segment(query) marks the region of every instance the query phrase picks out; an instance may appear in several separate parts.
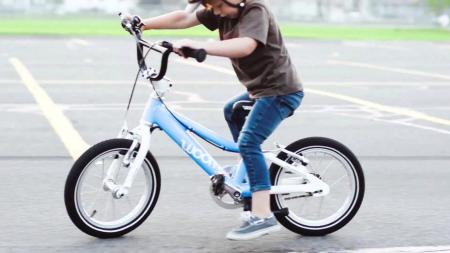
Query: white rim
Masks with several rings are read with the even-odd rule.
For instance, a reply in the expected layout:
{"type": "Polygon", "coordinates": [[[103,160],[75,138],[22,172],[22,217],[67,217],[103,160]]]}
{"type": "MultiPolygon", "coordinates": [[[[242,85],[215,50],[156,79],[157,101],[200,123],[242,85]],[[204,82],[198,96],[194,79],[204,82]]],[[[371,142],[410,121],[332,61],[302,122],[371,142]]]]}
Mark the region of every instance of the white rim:
{"type": "MultiPolygon", "coordinates": [[[[332,226],[344,219],[350,212],[356,203],[359,192],[359,181],[356,170],[347,157],[337,150],[329,147],[321,146],[309,146],[295,152],[301,153],[311,161],[307,168],[312,172],[319,174],[325,182],[329,184],[331,193],[323,197],[307,197],[289,200],[284,199],[290,196],[276,195],[276,199],[278,206],[289,208],[289,215],[285,217],[298,226],[310,229],[324,229],[332,226]],[[322,154],[323,158],[328,157],[328,164],[323,167],[321,163],[317,163],[315,158],[318,154],[322,154]],[[334,182],[329,175],[330,170],[339,175],[334,182]],[[338,199],[337,193],[344,191],[345,196],[338,199]],[[335,172],[337,170],[334,164],[338,165],[339,171],[335,172]],[[337,203],[335,208],[330,204],[337,203]]],[[[274,180],[276,185],[280,181],[284,170],[279,170],[274,180]]]]}
{"type": "MultiPolygon", "coordinates": [[[[113,198],[111,192],[103,190],[102,183],[107,167],[104,159],[112,159],[120,151],[127,151],[127,149],[117,149],[109,150],[99,155],[90,161],[84,168],[76,184],[74,195],[77,212],[85,224],[96,230],[107,232],[114,232],[126,229],[138,222],[150,207],[156,193],[156,178],[150,163],[146,158],[139,171],[128,196],[118,199],[113,198]],[[86,183],[90,176],[94,176],[94,183],[86,183]],[[101,169],[102,173],[98,173],[101,169]]],[[[118,173],[117,183],[122,183],[126,174],[122,166],[118,173]],[[120,174],[122,170],[122,179],[120,174]]]]}

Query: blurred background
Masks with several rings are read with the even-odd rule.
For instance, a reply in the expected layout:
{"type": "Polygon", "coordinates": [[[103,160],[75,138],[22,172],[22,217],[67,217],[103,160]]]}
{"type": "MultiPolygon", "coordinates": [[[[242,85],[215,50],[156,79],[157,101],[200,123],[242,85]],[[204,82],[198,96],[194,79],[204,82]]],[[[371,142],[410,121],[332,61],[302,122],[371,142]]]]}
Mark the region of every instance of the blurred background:
{"type": "MultiPolygon", "coordinates": [[[[224,210],[211,201],[209,194],[210,180],[164,133],[154,132],[151,150],[161,167],[162,187],[160,199],[150,218],[138,229],[123,238],[111,240],[97,240],[82,233],[70,222],[64,203],[63,190],[67,175],[74,162],[73,148],[81,151],[97,142],[115,137],[119,131],[137,70],[135,41],[121,26],[117,12],[124,11],[146,17],[186,8],[186,0],[0,0],[0,178],[4,180],[0,184],[0,252],[121,252],[208,252],[348,252],[450,252],[450,186],[450,24],[450,0],[268,0],[279,22],[289,53],[303,83],[306,95],[299,110],[282,124],[265,145],[270,150],[274,141],[284,144],[309,136],[322,136],[336,139],[350,148],[360,159],[366,178],[366,195],[361,209],[352,221],[340,230],[326,237],[303,237],[285,230],[278,234],[255,241],[242,243],[229,242],[224,239],[225,233],[238,224],[239,210],[224,210]]],[[[209,56],[202,65],[172,55],[168,72],[175,84],[167,100],[176,110],[225,137],[231,137],[223,117],[222,107],[228,99],[244,90],[235,75],[227,58],[209,56]]],[[[202,41],[217,37],[217,33],[198,26],[190,29],[145,31],[145,39],[174,41],[182,37],[202,41]]],[[[137,86],[128,120],[130,128],[136,126],[151,90],[141,81],[137,86]]],[[[223,165],[236,163],[237,157],[206,145],[209,152],[223,165]]],[[[148,64],[159,64],[159,55],[152,55],[148,64]]]]}
{"type": "MultiPolygon", "coordinates": [[[[274,12],[279,19],[285,21],[298,21],[365,24],[388,24],[434,26],[449,27],[450,0],[282,0],[269,0],[274,12]]],[[[137,12],[151,16],[166,12],[170,10],[184,8],[186,1],[182,0],[0,0],[0,15],[22,14],[33,15],[54,15],[59,16],[79,14],[114,14],[119,10],[124,10],[135,13],[137,12]]]]}

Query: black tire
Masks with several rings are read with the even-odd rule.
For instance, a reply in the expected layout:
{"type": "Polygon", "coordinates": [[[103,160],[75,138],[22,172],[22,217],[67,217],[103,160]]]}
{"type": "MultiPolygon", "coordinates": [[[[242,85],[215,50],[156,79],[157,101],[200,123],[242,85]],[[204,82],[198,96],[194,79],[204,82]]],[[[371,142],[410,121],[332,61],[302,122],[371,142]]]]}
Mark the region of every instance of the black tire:
{"type": "Polygon", "coordinates": [[[65,186],[65,191],[64,196],[66,209],[69,216],[72,221],[80,230],[89,235],[100,238],[112,238],[121,236],[130,232],[135,229],[147,219],[156,204],[159,195],[161,182],[159,168],[157,162],[150,152],[148,152],[144,161],[146,168],[150,169],[152,184],[152,192],[142,211],[137,217],[130,222],[120,227],[106,229],[95,225],[83,217],[80,213],[76,198],[76,190],[79,179],[86,167],[99,156],[113,150],[129,150],[132,143],[132,140],[122,139],[111,139],[99,143],[93,146],[83,153],[81,157],[76,160],[68,175],[65,186]]]}
{"type": "MultiPolygon", "coordinates": [[[[281,224],[292,232],[306,236],[322,236],[337,231],[348,223],[355,215],[360,207],[364,197],[365,183],[363,171],[359,162],[354,154],[346,147],[342,144],[334,140],[322,137],[311,137],[296,141],[287,146],[286,149],[295,153],[299,153],[319,147],[329,150],[338,154],[350,164],[352,168],[351,171],[356,187],[348,209],[345,209],[343,215],[328,224],[317,226],[305,225],[293,219],[293,214],[294,210],[289,210],[290,214],[286,216],[280,214],[276,214],[276,218],[281,224]]],[[[280,174],[283,169],[275,164],[270,165],[270,175],[272,184],[276,185],[280,174]]],[[[280,199],[282,195],[271,195],[271,206],[272,210],[279,210],[285,207],[280,199]]],[[[289,162],[290,158],[284,153],[280,153],[277,157],[282,160],[289,162]]]]}

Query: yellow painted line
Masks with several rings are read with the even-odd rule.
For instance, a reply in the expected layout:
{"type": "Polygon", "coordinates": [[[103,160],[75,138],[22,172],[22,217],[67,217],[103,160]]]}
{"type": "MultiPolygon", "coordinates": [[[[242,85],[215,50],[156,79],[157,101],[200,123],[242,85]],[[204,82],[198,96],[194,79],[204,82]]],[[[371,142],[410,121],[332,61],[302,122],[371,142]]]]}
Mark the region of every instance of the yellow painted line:
{"type": "Polygon", "coordinates": [[[330,92],[323,91],[315,89],[306,89],[307,92],[319,95],[326,96],[356,104],[364,106],[375,109],[381,111],[407,116],[415,119],[422,120],[434,123],[443,125],[450,126],[450,120],[440,118],[428,115],[424,113],[418,112],[410,109],[390,106],[388,106],[349,96],[339,94],[330,92]]]}
{"type": "Polygon", "coordinates": [[[57,106],[45,91],[39,85],[32,75],[20,60],[16,58],[10,58],[9,60],[22,80],[23,84],[26,86],[33,96],[37,103],[39,108],[43,113],[58,136],[61,140],[71,156],[75,161],[89,146],[82,138],[73,126],[68,118],[64,115],[62,110],[57,106]]]}
{"type": "Polygon", "coordinates": [[[432,73],[428,72],[414,70],[399,68],[395,68],[382,66],[378,65],[363,63],[347,61],[337,60],[329,60],[328,63],[333,64],[343,65],[362,68],[366,68],[379,70],[392,72],[406,74],[418,76],[429,77],[447,80],[450,80],[450,76],[436,73],[432,73]]]}
{"type": "MultiPolygon", "coordinates": [[[[328,92],[320,90],[307,88],[305,91],[306,92],[329,97],[336,99],[341,100],[355,104],[361,105],[381,111],[397,114],[413,118],[418,120],[422,120],[434,123],[443,125],[450,126],[450,120],[440,118],[428,115],[424,113],[418,112],[410,109],[390,106],[383,105],[362,99],[340,94],[336,93],[328,92]]],[[[220,67],[197,63],[192,61],[184,60],[176,60],[180,63],[208,69],[217,71],[228,74],[235,75],[233,71],[220,67]]]]}

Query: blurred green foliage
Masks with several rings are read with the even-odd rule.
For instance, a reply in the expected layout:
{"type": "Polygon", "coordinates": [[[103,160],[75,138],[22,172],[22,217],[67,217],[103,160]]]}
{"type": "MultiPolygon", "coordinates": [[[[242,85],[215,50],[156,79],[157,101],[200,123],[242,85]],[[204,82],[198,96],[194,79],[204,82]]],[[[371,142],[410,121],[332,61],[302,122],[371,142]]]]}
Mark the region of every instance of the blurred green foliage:
{"type": "Polygon", "coordinates": [[[431,10],[436,13],[439,14],[444,11],[449,9],[450,7],[450,0],[427,0],[427,3],[431,10]]]}
{"type": "MultiPolygon", "coordinates": [[[[432,41],[450,41],[450,30],[445,29],[421,28],[368,27],[343,26],[331,25],[315,25],[293,24],[284,23],[280,25],[284,37],[289,38],[314,39],[337,40],[409,40],[432,41]]],[[[0,36],[90,36],[130,36],[122,28],[117,19],[91,18],[29,18],[0,18],[0,36]]],[[[198,26],[189,29],[177,30],[152,30],[145,33],[146,36],[171,37],[207,37],[218,38],[218,32],[211,32],[202,26],[198,26]]]]}

